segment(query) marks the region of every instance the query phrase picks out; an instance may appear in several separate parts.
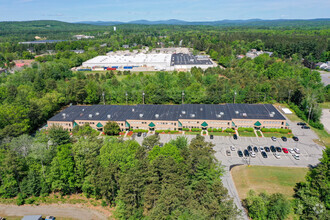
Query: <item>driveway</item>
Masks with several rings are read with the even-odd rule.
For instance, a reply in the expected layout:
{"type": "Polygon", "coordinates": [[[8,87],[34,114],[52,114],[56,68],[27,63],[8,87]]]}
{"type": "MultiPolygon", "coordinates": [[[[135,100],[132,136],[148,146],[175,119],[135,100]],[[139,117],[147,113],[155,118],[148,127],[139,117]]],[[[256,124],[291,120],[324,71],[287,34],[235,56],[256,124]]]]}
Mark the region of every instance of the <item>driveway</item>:
{"type": "Polygon", "coordinates": [[[330,84],[330,73],[323,71],[318,71],[322,73],[321,74],[320,73],[322,81],[324,84],[326,86],[330,84]]]}

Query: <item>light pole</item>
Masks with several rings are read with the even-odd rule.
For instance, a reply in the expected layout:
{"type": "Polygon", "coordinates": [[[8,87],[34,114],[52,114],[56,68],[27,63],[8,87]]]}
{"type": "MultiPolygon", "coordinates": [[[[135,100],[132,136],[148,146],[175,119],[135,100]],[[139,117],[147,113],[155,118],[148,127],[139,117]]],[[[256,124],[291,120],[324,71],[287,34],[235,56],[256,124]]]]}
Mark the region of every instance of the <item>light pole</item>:
{"type": "Polygon", "coordinates": [[[237,94],[236,90],[234,93],[234,105],[235,103],[235,99],[237,94]]]}
{"type": "Polygon", "coordinates": [[[182,104],[184,104],[184,95],[185,95],[184,91],[182,91],[182,104]]]}
{"type": "Polygon", "coordinates": [[[143,104],[145,104],[145,93],[144,92],[142,93],[143,97],[143,104]]]}
{"type": "Polygon", "coordinates": [[[103,92],[102,91],[103,103],[105,106],[105,93],[103,92]]]}
{"type": "Polygon", "coordinates": [[[125,93],[126,99],[126,104],[127,106],[128,98],[128,93],[127,92],[125,93]]]}

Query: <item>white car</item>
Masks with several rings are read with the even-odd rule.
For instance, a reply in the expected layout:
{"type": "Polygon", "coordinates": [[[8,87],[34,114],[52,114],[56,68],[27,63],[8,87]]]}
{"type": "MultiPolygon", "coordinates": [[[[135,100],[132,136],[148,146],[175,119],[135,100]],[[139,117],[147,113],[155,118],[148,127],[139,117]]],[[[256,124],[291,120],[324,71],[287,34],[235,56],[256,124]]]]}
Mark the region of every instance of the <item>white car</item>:
{"type": "Polygon", "coordinates": [[[259,147],[260,151],[260,152],[264,151],[264,148],[263,147],[259,147]]]}
{"type": "Polygon", "coordinates": [[[298,154],[294,154],[292,155],[296,160],[300,160],[300,156],[298,154]]]}
{"type": "Polygon", "coordinates": [[[273,136],[273,137],[270,138],[274,141],[278,140],[277,139],[277,138],[273,136]]]}
{"type": "Polygon", "coordinates": [[[231,151],[235,151],[236,150],[235,146],[231,145],[233,146],[230,146],[231,151]]]}
{"type": "Polygon", "coordinates": [[[294,151],[297,153],[295,154],[300,154],[300,150],[298,148],[294,148],[294,151]]]}
{"type": "Polygon", "coordinates": [[[291,154],[295,154],[295,152],[292,148],[288,148],[288,150],[291,154]]]}
{"type": "Polygon", "coordinates": [[[256,158],[256,156],[255,152],[251,151],[250,154],[250,156],[254,158],[255,156],[256,158]]]}
{"type": "Polygon", "coordinates": [[[279,153],[277,152],[276,152],[273,154],[275,158],[280,159],[281,158],[279,153]]]}

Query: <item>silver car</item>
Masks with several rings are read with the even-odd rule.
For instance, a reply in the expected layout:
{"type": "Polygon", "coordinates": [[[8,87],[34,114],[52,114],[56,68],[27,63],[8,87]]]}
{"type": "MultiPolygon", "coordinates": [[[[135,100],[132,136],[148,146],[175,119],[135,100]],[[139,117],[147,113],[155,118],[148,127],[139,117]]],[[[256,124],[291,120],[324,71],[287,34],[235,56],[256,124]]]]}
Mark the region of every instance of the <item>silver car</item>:
{"type": "Polygon", "coordinates": [[[276,159],[280,159],[281,158],[279,153],[277,152],[273,153],[273,154],[276,159]]]}
{"type": "Polygon", "coordinates": [[[233,146],[230,146],[231,151],[235,151],[236,150],[235,146],[231,145],[233,146]]]}
{"type": "Polygon", "coordinates": [[[300,156],[298,154],[294,154],[292,155],[296,160],[300,160],[300,156]]]}
{"type": "Polygon", "coordinates": [[[300,150],[298,148],[294,148],[294,151],[297,153],[295,154],[300,154],[300,150]]]}

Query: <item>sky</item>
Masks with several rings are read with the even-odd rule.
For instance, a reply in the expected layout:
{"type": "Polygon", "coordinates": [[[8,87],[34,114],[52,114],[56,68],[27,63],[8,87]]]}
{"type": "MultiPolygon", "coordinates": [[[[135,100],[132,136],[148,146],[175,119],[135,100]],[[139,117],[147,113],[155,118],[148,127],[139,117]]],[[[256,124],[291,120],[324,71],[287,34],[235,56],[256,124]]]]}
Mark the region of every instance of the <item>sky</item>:
{"type": "Polygon", "coordinates": [[[242,19],[299,19],[330,18],[330,0],[0,0],[0,21],[50,20],[57,20],[70,22],[85,21],[122,21],[124,22],[143,19],[153,21],[157,20],[178,19],[188,21],[211,21],[229,19],[229,20],[242,19]]]}

